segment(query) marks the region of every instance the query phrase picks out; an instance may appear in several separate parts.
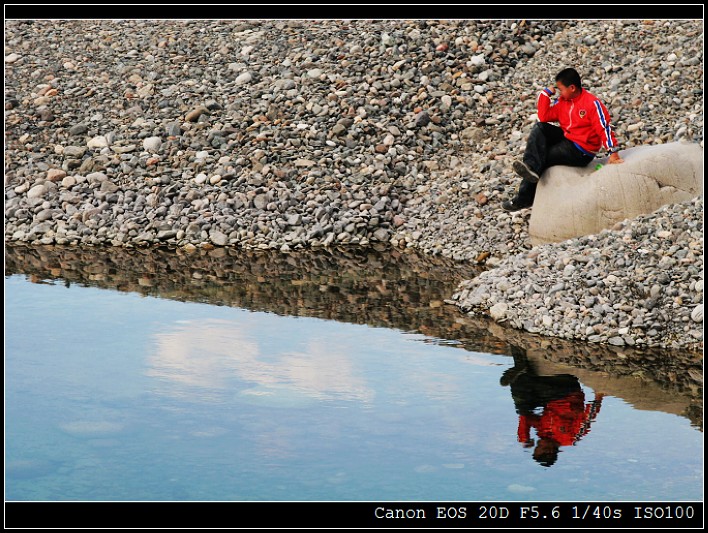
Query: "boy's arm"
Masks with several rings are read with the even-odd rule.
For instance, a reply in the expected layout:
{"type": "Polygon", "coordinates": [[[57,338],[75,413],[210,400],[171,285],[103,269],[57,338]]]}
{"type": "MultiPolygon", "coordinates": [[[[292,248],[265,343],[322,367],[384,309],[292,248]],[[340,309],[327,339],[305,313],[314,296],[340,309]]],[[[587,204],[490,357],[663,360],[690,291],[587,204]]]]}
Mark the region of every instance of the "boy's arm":
{"type": "Polygon", "coordinates": [[[595,113],[593,123],[594,128],[596,132],[602,140],[603,145],[611,154],[607,163],[614,164],[623,162],[618,153],[619,147],[614,132],[611,127],[609,114],[605,106],[599,100],[595,100],[593,105],[595,113]]]}
{"type": "Polygon", "coordinates": [[[550,87],[542,90],[539,94],[537,102],[537,113],[539,121],[544,122],[558,122],[557,109],[551,102],[551,97],[555,92],[555,87],[550,87]]]}

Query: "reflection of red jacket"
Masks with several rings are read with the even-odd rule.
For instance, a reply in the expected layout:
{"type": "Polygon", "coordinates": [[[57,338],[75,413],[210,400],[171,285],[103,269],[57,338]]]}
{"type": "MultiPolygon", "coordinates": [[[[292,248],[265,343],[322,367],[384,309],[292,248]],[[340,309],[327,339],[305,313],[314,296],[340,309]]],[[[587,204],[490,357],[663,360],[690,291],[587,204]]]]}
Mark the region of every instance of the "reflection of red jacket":
{"type": "Polygon", "coordinates": [[[610,126],[610,117],[606,108],[597,97],[582,88],[580,95],[570,100],[559,98],[556,103],[552,104],[549,92],[544,89],[539,94],[537,105],[537,112],[540,122],[558,122],[563,131],[566,138],[588,152],[595,154],[604,146],[608,150],[618,146],[615,136],[610,126]]]}
{"type": "Polygon", "coordinates": [[[548,403],[540,416],[534,414],[520,415],[518,433],[519,442],[525,443],[530,441],[530,429],[534,427],[539,438],[551,439],[561,445],[572,445],[589,432],[590,423],[599,411],[601,403],[601,397],[587,406],[584,405],[584,395],[582,391],[577,391],[559,400],[554,400],[548,403]]]}

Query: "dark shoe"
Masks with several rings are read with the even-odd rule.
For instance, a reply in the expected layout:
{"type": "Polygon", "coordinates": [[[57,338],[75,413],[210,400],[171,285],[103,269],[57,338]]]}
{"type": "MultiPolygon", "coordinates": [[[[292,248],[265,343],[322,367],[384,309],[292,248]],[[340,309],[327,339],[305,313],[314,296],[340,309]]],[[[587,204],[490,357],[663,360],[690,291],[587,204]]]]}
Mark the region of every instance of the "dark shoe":
{"type": "Polygon", "coordinates": [[[521,177],[526,180],[532,183],[537,183],[540,179],[539,175],[535,172],[527,165],[522,161],[514,161],[512,166],[514,171],[521,177]]]}
{"type": "Polygon", "coordinates": [[[505,211],[512,212],[531,207],[532,204],[527,204],[519,203],[517,198],[513,198],[515,199],[505,201],[502,203],[502,207],[505,211]]]}

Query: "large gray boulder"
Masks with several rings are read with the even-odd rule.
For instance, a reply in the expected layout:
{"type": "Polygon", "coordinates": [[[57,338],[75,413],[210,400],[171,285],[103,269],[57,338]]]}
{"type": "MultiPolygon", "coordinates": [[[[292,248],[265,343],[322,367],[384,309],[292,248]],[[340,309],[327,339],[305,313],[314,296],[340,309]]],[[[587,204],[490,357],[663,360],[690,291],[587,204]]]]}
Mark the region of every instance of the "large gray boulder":
{"type": "Polygon", "coordinates": [[[612,227],[619,221],[650,213],[667,204],[680,202],[702,195],[703,159],[703,149],[697,144],[677,142],[663,145],[641,146],[621,151],[620,155],[625,162],[620,164],[607,165],[607,158],[595,160],[586,167],[553,166],[545,171],[539,182],[530,220],[529,231],[532,244],[563,241],[570,238],[598,233],[603,229],[612,227]],[[594,170],[599,162],[604,165],[600,170],[594,170]]]}

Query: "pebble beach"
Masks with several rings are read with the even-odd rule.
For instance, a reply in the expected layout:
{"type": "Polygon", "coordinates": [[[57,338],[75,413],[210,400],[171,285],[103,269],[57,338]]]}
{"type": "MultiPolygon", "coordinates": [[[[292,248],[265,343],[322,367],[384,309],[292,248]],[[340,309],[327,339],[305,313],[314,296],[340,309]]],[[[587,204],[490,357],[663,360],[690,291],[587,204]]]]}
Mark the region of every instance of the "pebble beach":
{"type": "Polygon", "coordinates": [[[569,65],[578,68],[586,88],[601,98],[610,111],[620,144],[625,147],[681,141],[703,144],[703,29],[701,20],[525,21],[286,20],[248,21],[110,21],[5,21],[5,242],[11,243],[136,247],[162,245],[188,250],[208,246],[288,251],[346,245],[365,246],[380,243],[489,267],[480,277],[462,283],[449,301],[472,315],[488,315],[505,325],[538,334],[623,346],[701,350],[703,318],[703,197],[667,207],[594,235],[532,248],[527,232],[530,209],[510,214],[500,208],[521,180],[510,170],[534,122],[537,91],[552,84],[557,71],[569,65]]]}

